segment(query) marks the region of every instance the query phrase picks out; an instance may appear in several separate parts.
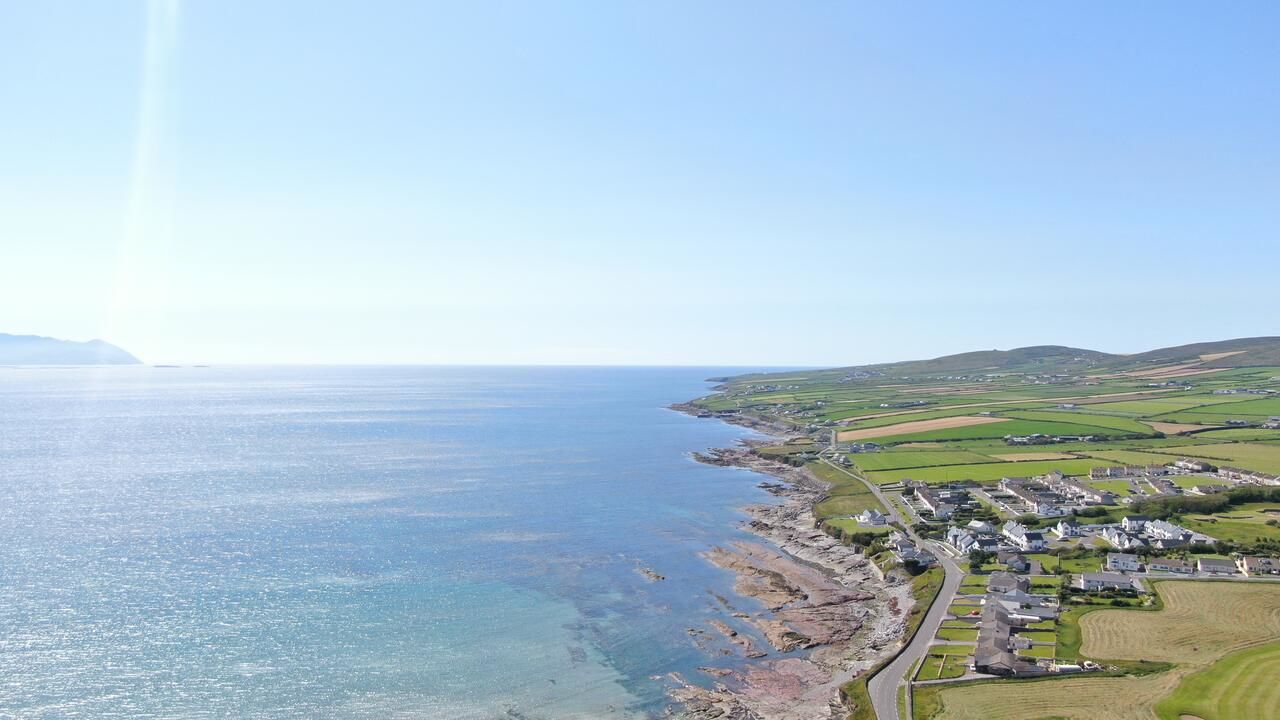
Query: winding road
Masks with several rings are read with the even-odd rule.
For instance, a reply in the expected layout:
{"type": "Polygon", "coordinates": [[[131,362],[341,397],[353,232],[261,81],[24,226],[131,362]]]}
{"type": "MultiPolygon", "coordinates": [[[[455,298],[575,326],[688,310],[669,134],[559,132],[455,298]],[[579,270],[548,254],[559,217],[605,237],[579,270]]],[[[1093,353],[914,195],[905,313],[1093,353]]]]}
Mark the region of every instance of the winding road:
{"type": "Polygon", "coordinates": [[[929,646],[941,625],[964,577],[965,571],[955,563],[939,543],[925,540],[912,531],[910,520],[902,516],[896,507],[879,487],[823,456],[823,461],[865,484],[885,508],[886,514],[905,529],[908,536],[921,547],[926,547],[937,557],[944,572],[944,580],[941,589],[910,643],[903,648],[894,659],[869,681],[868,689],[877,720],[910,720],[910,718],[901,718],[898,711],[898,691],[916,661],[926,654],[929,646]]]}

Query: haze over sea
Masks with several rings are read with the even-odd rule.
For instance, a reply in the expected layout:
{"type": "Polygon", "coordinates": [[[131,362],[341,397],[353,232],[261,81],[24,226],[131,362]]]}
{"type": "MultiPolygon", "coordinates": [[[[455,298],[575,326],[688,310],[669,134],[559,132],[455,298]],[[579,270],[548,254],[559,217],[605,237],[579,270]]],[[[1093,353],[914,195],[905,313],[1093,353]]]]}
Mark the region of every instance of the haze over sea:
{"type": "Polygon", "coordinates": [[[699,551],[741,536],[739,506],[768,499],[751,472],[697,465],[688,452],[731,443],[748,431],[671,412],[664,406],[706,393],[705,377],[742,371],[708,368],[221,368],[0,369],[0,717],[541,718],[647,717],[664,709],[665,672],[698,680],[698,665],[733,666],[734,656],[707,657],[685,630],[724,614],[712,592],[750,611],[758,606],[731,593],[732,576],[699,558],[699,551]],[[667,577],[652,582],[642,567],[667,577]]]}

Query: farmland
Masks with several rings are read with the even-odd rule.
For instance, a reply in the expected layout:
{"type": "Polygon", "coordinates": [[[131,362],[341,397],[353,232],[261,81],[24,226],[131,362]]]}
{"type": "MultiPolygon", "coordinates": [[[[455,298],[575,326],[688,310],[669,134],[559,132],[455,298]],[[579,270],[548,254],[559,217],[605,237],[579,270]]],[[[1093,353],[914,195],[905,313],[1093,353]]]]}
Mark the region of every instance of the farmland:
{"type": "Polygon", "coordinates": [[[1271,643],[1236,652],[1215,663],[1209,668],[1186,677],[1171,695],[1156,704],[1156,711],[1161,720],[1176,720],[1192,715],[1203,720],[1231,720],[1235,718],[1263,718],[1275,713],[1280,706],[1280,684],[1274,681],[1280,677],[1280,643],[1271,643]]]}
{"type": "Polygon", "coordinates": [[[1190,454],[1228,464],[1244,466],[1266,472],[1280,474],[1280,446],[1248,443],[1226,443],[1220,444],[1168,448],[1167,452],[1190,454]]]}
{"type": "Polygon", "coordinates": [[[1078,619],[1083,655],[1106,660],[1142,660],[1174,663],[1172,670],[1136,676],[1058,678],[1034,681],[987,681],[947,686],[916,686],[916,717],[932,720],[1041,720],[1049,717],[1127,720],[1152,718],[1153,709],[1162,720],[1177,720],[1183,712],[1208,720],[1268,716],[1251,712],[1275,707],[1280,690],[1265,680],[1280,670],[1280,585],[1221,582],[1168,581],[1155,584],[1164,606],[1158,610],[1092,609],[1078,619]]]}
{"type": "Polygon", "coordinates": [[[1006,462],[892,470],[867,473],[870,480],[882,485],[909,479],[932,483],[941,483],[968,479],[978,481],[994,481],[1009,475],[1028,476],[1047,473],[1053,470],[1060,470],[1067,474],[1087,474],[1089,469],[1099,464],[1096,460],[1079,459],[1063,461],[1035,461],[1014,463],[1006,462]]]}

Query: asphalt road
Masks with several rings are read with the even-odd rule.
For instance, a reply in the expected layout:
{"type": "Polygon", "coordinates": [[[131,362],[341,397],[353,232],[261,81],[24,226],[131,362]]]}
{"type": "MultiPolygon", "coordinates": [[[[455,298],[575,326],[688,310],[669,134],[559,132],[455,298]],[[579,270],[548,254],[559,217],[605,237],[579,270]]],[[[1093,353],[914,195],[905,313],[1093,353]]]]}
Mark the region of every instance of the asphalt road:
{"type": "Polygon", "coordinates": [[[943,585],[937,597],[912,640],[891,663],[873,677],[867,686],[877,720],[910,720],[900,718],[898,711],[898,689],[917,660],[925,655],[953,600],[965,574],[942,550],[929,543],[929,549],[936,554],[945,573],[943,585]]]}
{"type": "Polygon", "coordinates": [[[945,574],[942,588],[911,643],[906,646],[893,661],[870,680],[868,687],[877,720],[910,720],[899,718],[897,699],[899,687],[916,661],[926,653],[949,608],[964,577],[965,573],[936,542],[922,540],[911,528],[910,519],[902,517],[892,502],[875,484],[864,480],[840,465],[824,459],[828,464],[863,482],[879,500],[886,509],[886,515],[906,528],[908,536],[921,547],[926,547],[937,556],[945,574]]]}

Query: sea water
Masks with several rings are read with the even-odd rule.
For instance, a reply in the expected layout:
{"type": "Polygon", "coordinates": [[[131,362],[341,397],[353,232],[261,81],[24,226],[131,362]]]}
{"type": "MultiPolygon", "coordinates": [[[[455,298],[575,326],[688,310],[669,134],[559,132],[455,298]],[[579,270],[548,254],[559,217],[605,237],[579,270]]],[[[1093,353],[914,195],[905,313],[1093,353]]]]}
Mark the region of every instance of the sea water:
{"type": "Polygon", "coordinates": [[[732,667],[740,661],[721,640],[688,633],[713,618],[733,622],[717,594],[744,611],[759,607],[732,593],[733,577],[699,557],[702,550],[742,537],[740,506],[768,500],[752,473],[697,464],[689,452],[732,443],[748,431],[670,411],[666,405],[707,393],[707,379],[725,369],[328,367],[324,368],[0,368],[0,717],[39,718],[633,718],[661,714],[672,673],[705,683],[698,666],[732,667]]]}

